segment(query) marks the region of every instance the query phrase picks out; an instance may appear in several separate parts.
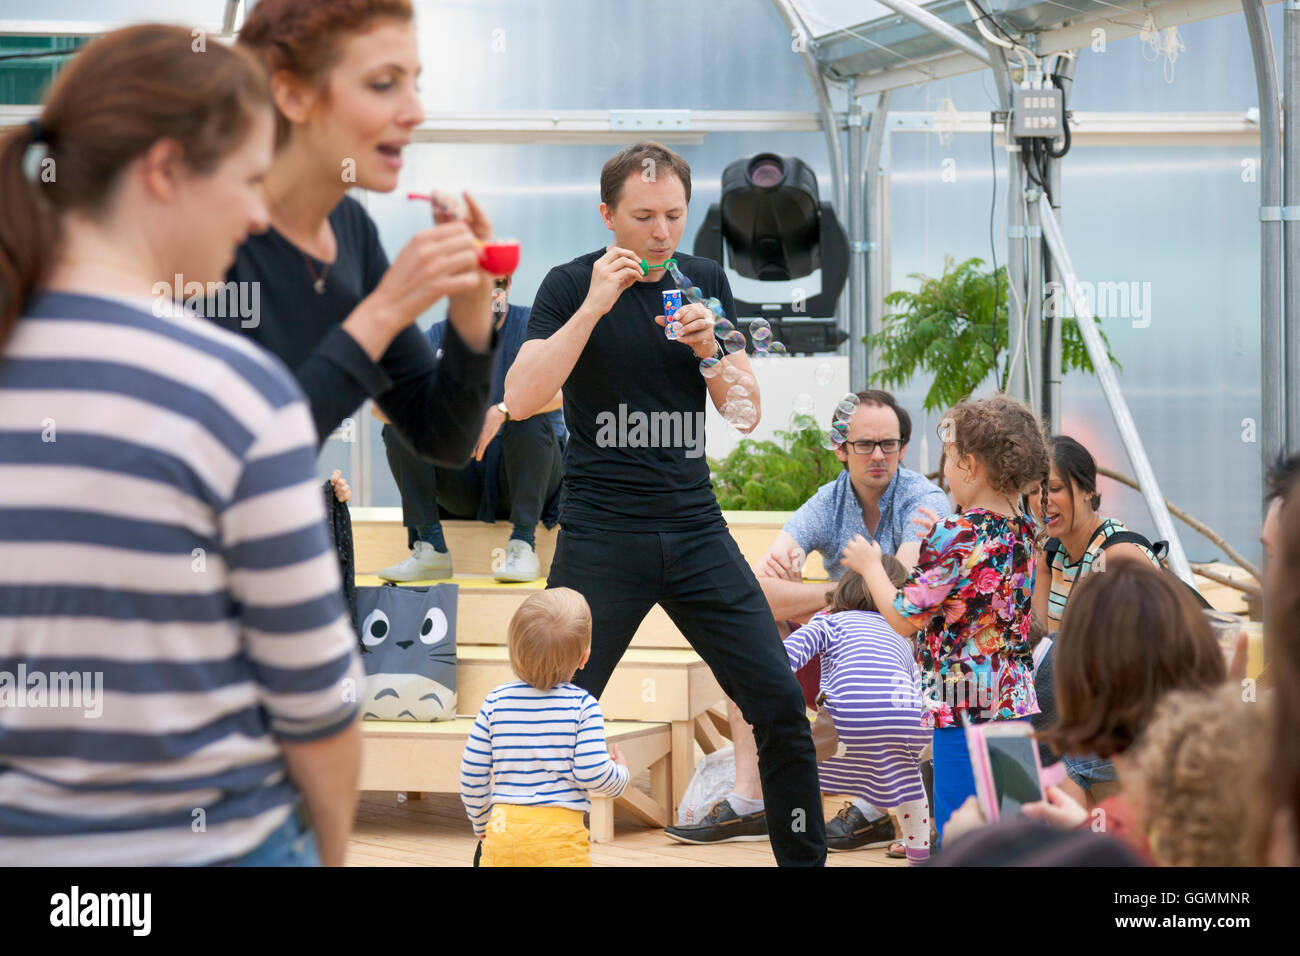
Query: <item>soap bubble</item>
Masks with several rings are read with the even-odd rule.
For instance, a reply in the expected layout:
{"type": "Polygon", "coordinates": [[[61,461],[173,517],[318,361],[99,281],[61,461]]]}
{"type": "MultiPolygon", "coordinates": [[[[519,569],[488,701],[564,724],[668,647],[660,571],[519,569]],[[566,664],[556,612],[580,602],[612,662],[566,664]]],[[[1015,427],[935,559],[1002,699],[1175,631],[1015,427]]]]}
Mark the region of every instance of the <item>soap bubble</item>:
{"type": "Polygon", "coordinates": [[[769,347],[770,354],[776,356],[788,356],[788,351],[785,345],[778,341],[773,341],[769,347]]]}
{"type": "Polygon", "coordinates": [[[756,342],[754,346],[754,355],[757,357],[768,357],[769,351],[765,343],[760,342],[756,342]]]}
{"type": "Polygon", "coordinates": [[[739,403],[736,401],[727,401],[723,406],[721,410],[722,416],[726,422],[734,424],[739,410],[739,403]]]}
{"type": "Polygon", "coordinates": [[[839,420],[833,422],[830,428],[832,435],[836,437],[839,442],[846,440],[849,426],[847,421],[839,420]]]}
{"type": "Polygon", "coordinates": [[[702,375],[707,379],[711,379],[717,376],[720,370],[721,360],[715,357],[708,357],[700,361],[700,370],[702,375]]]}
{"type": "Polygon", "coordinates": [[[704,301],[702,290],[697,286],[690,286],[688,289],[684,290],[687,297],[689,299],[694,303],[703,303],[704,301]]]}
{"type": "Polygon", "coordinates": [[[771,341],[772,335],[770,328],[754,328],[751,324],[751,337],[756,346],[762,343],[765,347],[771,341]]]}
{"type": "Polygon", "coordinates": [[[732,364],[728,363],[723,366],[722,376],[727,383],[735,383],[740,378],[742,373],[732,364]]]}
{"type": "Polygon", "coordinates": [[[840,443],[831,432],[827,431],[822,433],[821,438],[821,447],[827,450],[833,450],[838,447],[840,443]]]}
{"type": "Polygon", "coordinates": [[[670,340],[676,340],[682,335],[683,329],[682,323],[674,319],[667,324],[666,329],[666,337],[670,340]]]}
{"type": "Polygon", "coordinates": [[[716,315],[725,315],[721,301],[715,297],[709,297],[704,303],[707,308],[716,315]]]}
{"type": "Polygon", "coordinates": [[[718,318],[715,323],[714,328],[714,334],[717,336],[724,336],[736,330],[734,324],[725,318],[718,318]]]}
{"type": "Polygon", "coordinates": [[[760,330],[765,330],[770,332],[771,328],[770,324],[767,320],[760,317],[751,320],[749,328],[750,328],[751,336],[756,332],[760,330]]]}
{"type": "Polygon", "coordinates": [[[736,383],[748,389],[753,389],[757,387],[757,382],[754,376],[738,371],[736,383]]]}
{"type": "Polygon", "coordinates": [[[675,268],[671,270],[674,281],[678,288],[684,292],[692,286],[691,280],[683,273],[679,269],[675,268]]]}
{"type": "Polygon", "coordinates": [[[794,412],[801,415],[811,415],[815,414],[815,400],[809,393],[799,393],[794,399],[792,407],[794,412]]]}
{"type": "Polygon", "coordinates": [[[746,347],[746,341],[744,333],[737,330],[730,333],[723,337],[723,346],[727,353],[733,353],[743,352],[746,347]]]}
{"type": "Polygon", "coordinates": [[[748,398],[749,394],[749,390],[741,384],[735,384],[730,387],[725,395],[728,402],[739,402],[748,398]]]}
{"type": "Polygon", "coordinates": [[[757,422],[759,417],[757,409],[753,402],[746,400],[738,403],[738,408],[736,416],[735,423],[739,427],[747,429],[752,428],[757,422]]]}
{"type": "Polygon", "coordinates": [[[836,408],[836,418],[847,419],[851,417],[860,405],[860,401],[855,393],[849,393],[841,398],[836,408]]]}
{"type": "Polygon", "coordinates": [[[814,379],[819,386],[829,385],[833,380],[835,376],[834,367],[828,363],[822,363],[817,366],[814,373],[814,379]]]}

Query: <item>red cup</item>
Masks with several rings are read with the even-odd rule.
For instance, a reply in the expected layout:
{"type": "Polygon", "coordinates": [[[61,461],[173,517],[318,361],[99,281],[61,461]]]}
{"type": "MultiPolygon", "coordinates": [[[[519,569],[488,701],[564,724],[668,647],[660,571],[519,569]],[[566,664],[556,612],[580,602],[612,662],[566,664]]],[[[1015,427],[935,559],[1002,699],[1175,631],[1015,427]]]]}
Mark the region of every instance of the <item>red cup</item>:
{"type": "Polygon", "coordinates": [[[520,244],[518,240],[494,240],[482,244],[478,251],[478,259],[480,267],[494,276],[510,276],[518,266],[520,258],[520,244]]]}

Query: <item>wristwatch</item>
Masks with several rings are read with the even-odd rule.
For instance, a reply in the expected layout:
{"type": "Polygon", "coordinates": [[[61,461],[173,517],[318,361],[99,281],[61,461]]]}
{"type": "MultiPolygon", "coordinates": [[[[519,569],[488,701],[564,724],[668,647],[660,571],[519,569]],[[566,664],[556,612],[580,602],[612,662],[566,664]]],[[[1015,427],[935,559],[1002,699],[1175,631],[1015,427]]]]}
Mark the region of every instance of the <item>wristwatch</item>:
{"type": "Polygon", "coordinates": [[[504,400],[496,405],[496,408],[504,415],[506,423],[512,420],[504,400]]]}

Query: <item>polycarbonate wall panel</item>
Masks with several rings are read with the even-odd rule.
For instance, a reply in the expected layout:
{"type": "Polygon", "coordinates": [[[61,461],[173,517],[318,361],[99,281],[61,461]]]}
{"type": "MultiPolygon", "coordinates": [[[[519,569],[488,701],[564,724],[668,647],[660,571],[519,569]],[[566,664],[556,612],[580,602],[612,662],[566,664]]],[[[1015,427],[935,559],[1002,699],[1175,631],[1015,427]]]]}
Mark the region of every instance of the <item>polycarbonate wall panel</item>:
{"type": "Polygon", "coordinates": [[[461,0],[461,2],[417,2],[424,103],[429,110],[605,109],[812,110],[816,105],[801,59],[772,4],[763,0],[664,0],[654,3],[611,3],[606,0],[461,0]]]}
{"type": "MultiPolygon", "coordinates": [[[[1259,418],[1258,186],[1242,180],[1242,160],[1258,154],[1256,149],[1175,147],[1171,148],[1075,148],[1064,163],[1061,224],[1080,283],[1094,295],[1095,310],[1122,368],[1117,374],[1164,495],[1202,519],[1248,556],[1258,556],[1260,447],[1252,442],[1259,418]]],[[[987,136],[957,136],[946,150],[931,136],[893,136],[891,279],[894,288],[916,289],[910,271],[939,276],[946,252],[958,261],[975,255],[990,263],[989,216],[991,189],[987,136]],[[944,159],[952,159],[956,181],[943,181],[944,159]]],[[[1103,396],[1092,375],[1067,374],[1062,389],[1063,431],[1081,440],[1104,466],[1133,475],[1103,396]]],[[[1104,510],[1151,537],[1155,529],[1140,494],[1108,480],[1101,481],[1104,510]]],[[[999,149],[998,200],[994,228],[999,265],[1005,265],[1005,177],[999,149]]],[[[1180,524],[1184,545],[1192,560],[1214,560],[1219,549],[1180,524]]],[[[899,391],[908,408],[919,409],[928,381],[899,391]]]]}

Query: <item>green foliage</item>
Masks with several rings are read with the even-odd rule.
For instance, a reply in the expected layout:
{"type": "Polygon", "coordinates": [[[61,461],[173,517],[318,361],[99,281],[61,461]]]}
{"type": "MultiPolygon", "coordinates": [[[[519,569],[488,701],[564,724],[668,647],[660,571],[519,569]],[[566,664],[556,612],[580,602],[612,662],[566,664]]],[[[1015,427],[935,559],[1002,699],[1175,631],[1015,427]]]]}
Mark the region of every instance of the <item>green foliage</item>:
{"type": "Polygon", "coordinates": [[[728,510],[794,510],[804,503],[818,488],[838,475],[843,466],[834,453],[821,447],[824,432],[810,416],[799,415],[794,418],[791,431],[776,431],[778,442],[744,439],[721,461],[709,459],[715,493],[721,508],[728,510]]]}
{"type": "MultiPolygon", "coordinates": [[[[992,372],[999,372],[999,388],[1005,389],[1008,336],[1007,281],[1005,268],[998,268],[996,275],[983,271],[984,261],[973,257],[954,267],[953,257],[946,257],[943,275],[935,279],[916,272],[909,276],[921,282],[917,292],[895,291],[884,298],[888,306],[904,306],[903,310],[882,317],[882,330],[863,339],[874,350],[882,367],[872,375],[872,383],[891,388],[901,387],[919,371],[934,376],[923,402],[926,411],[940,412],[968,398],[992,372]]],[[[1062,319],[1062,370],[1094,371],[1075,318],[1062,319]]],[[[1100,333],[1110,361],[1118,366],[1104,333],[1100,333]]]]}

